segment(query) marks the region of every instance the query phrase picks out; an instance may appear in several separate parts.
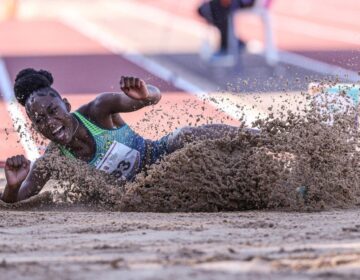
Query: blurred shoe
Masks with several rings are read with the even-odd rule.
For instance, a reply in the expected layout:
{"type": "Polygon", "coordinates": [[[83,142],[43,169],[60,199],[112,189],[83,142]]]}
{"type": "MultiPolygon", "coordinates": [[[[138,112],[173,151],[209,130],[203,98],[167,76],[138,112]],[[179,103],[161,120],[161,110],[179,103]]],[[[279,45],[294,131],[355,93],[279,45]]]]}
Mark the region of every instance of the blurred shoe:
{"type": "Polygon", "coordinates": [[[230,54],[226,51],[220,50],[212,55],[209,60],[209,64],[210,63],[217,66],[231,66],[235,65],[236,59],[234,55],[230,54]]]}
{"type": "Polygon", "coordinates": [[[240,40],[238,40],[238,47],[240,52],[244,51],[246,48],[246,43],[244,41],[240,40]]]}

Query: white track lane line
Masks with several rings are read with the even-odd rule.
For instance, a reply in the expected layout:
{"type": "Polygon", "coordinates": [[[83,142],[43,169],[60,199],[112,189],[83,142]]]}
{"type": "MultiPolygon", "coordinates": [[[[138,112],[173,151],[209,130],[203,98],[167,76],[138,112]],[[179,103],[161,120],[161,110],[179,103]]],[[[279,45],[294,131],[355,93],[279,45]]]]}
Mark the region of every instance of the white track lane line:
{"type": "MultiPolygon", "coordinates": [[[[119,55],[123,57],[154,75],[170,83],[176,87],[183,90],[188,93],[192,94],[202,100],[205,100],[215,107],[237,120],[241,118],[243,113],[236,106],[236,104],[223,103],[217,101],[215,102],[211,100],[211,96],[200,88],[168,69],[151,59],[146,57],[132,48],[130,50],[119,38],[97,24],[85,18],[79,14],[71,13],[67,13],[62,16],[63,22],[73,29],[98,42],[115,54],[119,55]]],[[[246,123],[249,125],[255,120],[257,115],[249,111],[246,114],[246,123]]]]}
{"type": "Polygon", "coordinates": [[[334,65],[323,62],[310,58],[304,56],[289,52],[282,51],[278,54],[280,54],[279,61],[288,64],[296,66],[312,71],[319,73],[338,77],[342,80],[353,82],[360,82],[360,77],[357,72],[345,69],[339,66],[334,65]]]}
{"type": "Polygon", "coordinates": [[[38,149],[32,137],[30,132],[26,126],[26,119],[18,106],[17,102],[15,98],[10,79],[4,60],[0,57],[0,89],[3,94],[3,98],[5,102],[7,110],[12,120],[14,129],[18,131],[20,142],[24,149],[27,157],[29,160],[33,161],[40,156],[38,149]]]}

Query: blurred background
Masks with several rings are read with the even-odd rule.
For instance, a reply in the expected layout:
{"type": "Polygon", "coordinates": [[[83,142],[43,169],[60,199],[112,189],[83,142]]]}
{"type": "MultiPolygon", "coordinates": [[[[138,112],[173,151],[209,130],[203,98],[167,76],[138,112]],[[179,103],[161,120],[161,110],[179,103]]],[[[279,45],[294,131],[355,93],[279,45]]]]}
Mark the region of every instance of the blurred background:
{"type": "Polygon", "coordinates": [[[139,132],[150,138],[157,138],[182,125],[197,125],[209,122],[239,123],[240,114],[239,108],[243,106],[249,120],[257,114],[264,112],[283,93],[298,95],[307,89],[310,82],[326,80],[346,82],[358,82],[360,71],[359,49],[360,43],[360,0],[286,0],[244,1],[240,4],[230,0],[223,1],[181,0],[176,1],[164,0],[0,0],[0,162],[17,153],[24,153],[32,159],[39,155],[38,144],[26,125],[26,117],[23,110],[14,101],[12,86],[17,72],[26,67],[49,70],[55,77],[54,88],[70,100],[74,109],[102,92],[119,91],[119,79],[121,75],[135,75],[159,87],[163,93],[163,98],[159,106],[124,115],[125,120],[139,132]],[[262,99],[261,105],[254,106],[254,95],[262,99]],[[215,4],[222,4],[222,12],[214,11],[215,4]]]}

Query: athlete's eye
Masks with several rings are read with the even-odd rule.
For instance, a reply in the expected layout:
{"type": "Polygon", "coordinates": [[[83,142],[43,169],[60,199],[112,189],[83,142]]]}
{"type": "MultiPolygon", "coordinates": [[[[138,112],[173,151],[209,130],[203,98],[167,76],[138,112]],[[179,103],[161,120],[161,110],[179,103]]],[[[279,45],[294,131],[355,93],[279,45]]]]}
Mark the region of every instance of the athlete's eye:
{"type": "Polygon", "coordinates": [[[55,114],[57,111],[57,107],[53,107],[49,109],[49,113],[51,114],[55,114]]]}
{"type": "Polygon", "coordinates": [[[44,117],[40,115],[41,116],[37,115],[34,120],[34,123],[38,124],[42,122],[44,119],[44,117]]]}

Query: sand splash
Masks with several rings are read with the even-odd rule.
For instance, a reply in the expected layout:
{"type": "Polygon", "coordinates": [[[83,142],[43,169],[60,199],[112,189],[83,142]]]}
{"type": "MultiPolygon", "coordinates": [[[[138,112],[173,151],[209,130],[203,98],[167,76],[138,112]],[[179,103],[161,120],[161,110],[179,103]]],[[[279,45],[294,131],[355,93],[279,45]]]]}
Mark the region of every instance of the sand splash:
{"type": "Polygon", "coordinates": [[[359,154],[357,150],[357,133],[354,127],[354,114],[337,114],[333,126],[326,124],[326,116],[319,114],[317,110],[312,110],[305,115],[288,112],[286,117],[278,118],[271,116],[254,124],[261,130],[260,134],[254,135],[240,128],[237,138],[231,139],[227,138],[190,144],[182,150],[171,155],[157,165],[152,166],[146,174],[140,174],[135,182],[128,184],[124,187],[124,194],[119,205],[120,210],[143,211],[224,211],[258,209],[318,210],[337,207],[351,207],[359,203],[359,154]]]}
{"type": "MultiPolygon", "coordinates": [[[[170,212],[175,211],[227,211],[259,209],[308,210],[312,211],[333,208],[353,207],[359,204],[360,195],[359,188],[359,170],[358,133],[354,126],[355,110],[351,109],[333,110],[327,115],[322,108],[329,105],[324,103],[320,104],[311,104],[296,112],[284,110],[284,105],[276,112],[270,112],[267,118],[258,120],[252,125],[261,131],[254,135],[241,126],[236,137],[190,142],[185,148],[167,156],[161,161],[139,174],[133,182],[125,184],[76,160],[70,160],[60,156],[56,150],[39,161],[39,167],[53,179],[57,180],[56,187],[51,196],[46,195],[46,201],[58,205],[66,205],[79,203],[113,210],[170,212]]],[[[330,105],[334,108],[333,99],[330,105]]]]}

